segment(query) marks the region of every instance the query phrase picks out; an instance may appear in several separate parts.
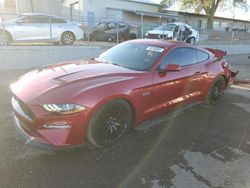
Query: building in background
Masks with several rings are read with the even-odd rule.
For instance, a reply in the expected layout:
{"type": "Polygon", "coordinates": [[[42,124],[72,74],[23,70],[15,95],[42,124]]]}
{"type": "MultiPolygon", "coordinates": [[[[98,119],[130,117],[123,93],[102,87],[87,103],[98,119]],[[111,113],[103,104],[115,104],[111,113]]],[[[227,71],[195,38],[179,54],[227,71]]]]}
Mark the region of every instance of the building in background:
{"type": "Polygon", "coordinates": [[[126,22],[127,24],[134,25],[140,30],[138,36],[143,36],[147,31],[160,25],[167,22],[176,21],[181,21],[180,17],[177,12],[165,13],[159,13],[159,4],[156,3],[150,0],[100,0],[102,1],[94,0],[62,0],[63,10],[63,16],[69,18],[73,20],[82,22],[90,31],[94,26],[101,22],[126,22]]]}
{"type": "MultiPolygon", "coordinates": [[[[185,12],[171,11],[168,10],[164,13],[159,13],[159,4],[151,0],[5,0],[4,7],[4,11],[7,17],[13,17],[13,15],[30,12],[45,13],[61,16],[67,19],[70,19],[77,22],[81,22],[86,27],[91,29],[100,22],[112,20],[121,21],[142,26],[143,25],[142,29],[144,33],[148,30],[150,30],[155,27],[164,23],[175,21],[185,22],[198,30],[204,30],[207,26],[207,19],[205,15],[185,12]]],[[[230,19],[228,18],[214,17],[214,30],[233,30],[231,29],[240,30],[250,30],[250,21],[230,19]]]]}
{"type": "Polygon", "coordinates": [[[58,15],[62,15],[62,9],[61,0],[5,0],[3,9],[5,14],[9,14],[9,15],[13,14],[30,13],[34,13],[32,12],[39,13],[44,13],[58,15]]]}

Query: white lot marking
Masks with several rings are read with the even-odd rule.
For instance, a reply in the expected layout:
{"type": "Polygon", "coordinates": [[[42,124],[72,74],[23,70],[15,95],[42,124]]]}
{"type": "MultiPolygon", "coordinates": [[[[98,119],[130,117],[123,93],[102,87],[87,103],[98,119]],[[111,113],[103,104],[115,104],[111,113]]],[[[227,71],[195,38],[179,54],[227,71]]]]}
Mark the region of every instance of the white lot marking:
{"type": "Polygon", "coordinates": [[[171,181],[173,185],[172,184],[172,188],[184,188],[189,187],[196,188],[218,187],[225,187],[229,188],[231,187],[250,188],[250,154],[249,154],[237,149],[227,148],[235,154],[235,157],[227,161],[215,159],[211,154],[205,154],[198,152],[184,151],[183,155],[186,162],[185,164],[180,164],[172,166],[171,169],[176,175],[171,181]]]}
{"type": "Polygon", "coordinates": [[[164,186],[160,185],[160,181],[155,179],[156,180],[151,180],[151,188],[164,188],[162,187],[164,186]]]}
{"type": "Polygon", "coordinates": [[[240,103],[232,103],[235,105],[243,109],[247,112],[250,113],[250,104],[240,103]]]}
{"type": "Polygon", "coordinates": [[[186,187],[193,188],[209,188],[208,186],[196,179],[194,175],[190,172],[184,169],[182,169],[179,165],[175,165],[171,167],[171,170],[177,175],[171,180],[172,184],[171,188],[188,188],[186,187]]]}
{"type": "Polygon", "coordinates": [[[250,89],[248,88],[239,86],[233,85],[231,89],[227,91],[229,92],[229,93],[242,96],[248,98],[250,98],[250,89]]]}

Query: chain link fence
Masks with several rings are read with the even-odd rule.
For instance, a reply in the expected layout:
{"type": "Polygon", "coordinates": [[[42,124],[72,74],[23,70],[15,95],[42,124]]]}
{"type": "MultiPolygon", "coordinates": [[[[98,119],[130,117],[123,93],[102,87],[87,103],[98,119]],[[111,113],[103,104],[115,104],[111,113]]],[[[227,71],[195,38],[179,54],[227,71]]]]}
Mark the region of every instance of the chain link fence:
{"type": "MultiPolygon", "coordinates": [[[[1,12],[0,39],[1,46],[8,44],[13,45],[20,44],[24,45],[24,42],[31,42],[30,44],[44,43],[45,42],[53,45],[61,43],[65,44],[62,40],[62,33],[66,32],[68,28],[65,24],[64,19],[73,23],[82,30],[80,36],[67,36],[82,41],[96,41],[113,42],[118,43],[126,40],[138,38],[144,38],[147,31],[152,30],[162,24],[166,23],[166,20],[160,18],[156,18],[153,20],[141,19],[132,21],[121,19],[94,18],[90,19],[86,17],[76,16],[66,15],[61,19],[54,20],[54,17],[47,17],[47,20],[39,19],[39,15],[33,14],[37,17],[30,22],[23,22],[19,21],[25,16],[12,13],[1,12]]],[[[200,42],[213,41],[217,41],[223,43],[231,43],[235,41],[245,41],[250,40],[250,31],[234,30],[229,30],[220,31],[214,30],[210,33],[207,29],[203,29],[199,30],[200,36],[200,42]]]]}

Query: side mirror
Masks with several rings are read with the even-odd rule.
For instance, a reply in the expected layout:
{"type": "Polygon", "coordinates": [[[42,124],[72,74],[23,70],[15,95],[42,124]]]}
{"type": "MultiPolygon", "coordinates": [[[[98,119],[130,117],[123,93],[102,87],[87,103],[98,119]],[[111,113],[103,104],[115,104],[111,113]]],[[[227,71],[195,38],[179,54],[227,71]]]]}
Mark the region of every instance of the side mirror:
{"type": "Polygon", "coordinates": [[[180,71],[181,70],[181,66],[177,64],[167,64],[165,68],[165,69],[167,72],[171,72],[180,71]]]}

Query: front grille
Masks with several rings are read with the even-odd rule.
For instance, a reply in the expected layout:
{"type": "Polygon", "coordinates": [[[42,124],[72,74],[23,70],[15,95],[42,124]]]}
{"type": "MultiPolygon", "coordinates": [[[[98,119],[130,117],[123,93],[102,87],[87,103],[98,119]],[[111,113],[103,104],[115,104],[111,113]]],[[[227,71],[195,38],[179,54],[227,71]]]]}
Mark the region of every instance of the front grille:
{"type": "Polygon", "coordinates": [[[20,125],[25,132],[29,135],[33,137],[38,137],[41,135],[31,126],[30,126],[23,124],[24,123],[20,121],[20,125]]]}
{"type": "Polygon", "coordinates": [[[26,105],[26,104],[21,101],[18,97],[14,96],[13,95],[12,102],[13,108],[19,113],[22,115],[26,115],[24,116],[31,120],[34,120],[35,119],[35,115],[33,113],[26,105]]]}

